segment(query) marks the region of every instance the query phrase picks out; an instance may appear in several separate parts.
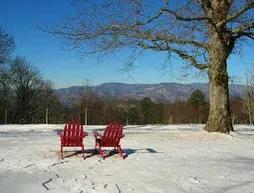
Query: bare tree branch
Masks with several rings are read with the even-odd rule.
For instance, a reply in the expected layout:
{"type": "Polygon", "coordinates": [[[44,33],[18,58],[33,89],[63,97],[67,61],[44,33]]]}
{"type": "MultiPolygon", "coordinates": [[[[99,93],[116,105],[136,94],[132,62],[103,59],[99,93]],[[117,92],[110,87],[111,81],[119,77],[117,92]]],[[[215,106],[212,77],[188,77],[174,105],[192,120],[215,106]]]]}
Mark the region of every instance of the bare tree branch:
{"type": "Polygon", "coordinates": [[[174,11],[164,8],[163,7],[162,12],[166,12],[173,15],[177,20],[189,22],[192,21],[200,21],[207,20],[207,17],[206,16],[186,17],[182,16],[178,14],[174,11]]]}
{"type": "Polygon", "coordinates": [[[250,10],[254,8],[254,1],[250,1],[250,2],[246,4],[238,11],[232,15],[230,15],[225,19],[221,21],[218,25],[220,26],[225,25],[225,24],[238,18],[245,13],[250,10]]]}
{"type": "Polygon", "coordinates": [[[238,27],[232,30],[232,33],[235,34],[239,34],[244,32],[248,32],[248,30],[254,29],[254,22],[249,22],[251,23],[245,23],[238,27]]]}
{"type": "Polygon", "coordinates": [[[188,54],[186,51],[172,47],[168,44],[159,44],[155,43],[152,45],[147,44],[143,42],[140,42],[139,45],[141,47],[144,49],[151,49],[155,51],[165,51],[172,52],[179,56],[180,58],[185,60],[186,61],[187,61],[193,66],[201,70],[205,70],[208,69],[209,65],[206,63],[200,64],[202,63],[198,63],[195,57],[195,56],[188,54]]]}
{"type": "Polygon", "coordinates": [[[242,37],[246,37],[251,39],[254,40],[254,32],[240,32],[242,33],[238,33],[235,37],[235,39],[238,39],[242,37]]]}

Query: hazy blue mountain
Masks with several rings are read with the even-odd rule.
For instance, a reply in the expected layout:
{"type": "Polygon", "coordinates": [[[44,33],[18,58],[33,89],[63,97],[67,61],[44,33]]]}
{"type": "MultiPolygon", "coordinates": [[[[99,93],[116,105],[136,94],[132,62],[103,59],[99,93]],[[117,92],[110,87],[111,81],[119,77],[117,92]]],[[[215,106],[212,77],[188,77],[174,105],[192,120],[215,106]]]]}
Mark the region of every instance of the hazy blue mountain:
{"type": "MultiPolygon", "coordinates": [[[[126,100],[131,99],[135,99],[139,100],[145,97],[150,97],[153,101],[158,102],[163,102],[168,101],[172,102],[177,100],[186,101],[190,95],[195,89],[199,89],[206,94],[206,98],[208,95],[208,84],[204,83],[193,83],[189,84],[171,83],[149,84],[136,84],[114,83],[104,83],[99,85],[89,87],[90,90],[100,98],[113,98],[126,100]]],[[[85,91],[87,87],[81,86],[75,86],[67,88],[56,89],[55,92],[60,98],[63,103],[67,105],[76,101],[80,99],[80,97],[85,91]]],[[[230,87],[230,95],[235,97],[242,96],[244,90],[244,86],[240,85],[232,84],[230,87]]]]}

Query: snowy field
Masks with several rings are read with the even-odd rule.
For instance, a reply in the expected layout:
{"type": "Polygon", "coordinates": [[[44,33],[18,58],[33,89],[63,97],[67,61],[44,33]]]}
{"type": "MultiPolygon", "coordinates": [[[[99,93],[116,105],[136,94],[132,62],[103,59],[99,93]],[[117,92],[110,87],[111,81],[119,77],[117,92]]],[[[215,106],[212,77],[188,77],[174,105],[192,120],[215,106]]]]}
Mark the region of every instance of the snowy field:
{"type": "Polygon", "coordinates": [[[0,193],[41,193],[46,192],[63,193],[67,192],[76,193],[102,193],[106,192],[113,193],[180,193],[189,192],[196,193],[200,192],[209,193],[254,193],[254,127],[236,124],[234,133],[227,135],[202,131],[202,125],[161,125],[129,126],[124,129],[126,136],[122,141],[122,147],[129,156],[124,160],[114,154],[104,160],[98,155],[93,155],[94,139],[92,134],[93,130],[103,131],[104,126],[88,126],[86,129],[90,135],[84,139],[87,159],[83,160],[81,154],[69,150],[65,154],[66,158],[62,160],[59,156],[59,131],[63,129],[63,125],[0,125],[0,193]]]}

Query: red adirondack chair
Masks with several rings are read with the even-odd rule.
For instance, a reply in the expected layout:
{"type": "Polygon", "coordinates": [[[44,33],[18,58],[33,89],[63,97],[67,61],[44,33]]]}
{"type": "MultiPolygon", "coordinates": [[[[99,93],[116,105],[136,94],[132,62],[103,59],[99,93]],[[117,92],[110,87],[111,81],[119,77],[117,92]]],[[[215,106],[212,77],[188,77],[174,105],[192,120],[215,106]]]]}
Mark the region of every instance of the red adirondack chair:
{"type": "Polygon", "coordinates": [[[120,141],[125,135],[123,133],[123,125],[120,124],[116,122],[111,122],[106,128],[102,136],[99,132],[94,132],[95,140],[95,151],[98,148],[100,154],[103,159],[105,159],[104,150],[103,152],[102,147],[114,147],[114,150],[117,150],[121,157],[124,159],[125,157],[121,148],[120,141]]]}
{"type": "Polygon", "coordinates": [[[61,144],[61,157],[63,160],[63,147],[81,147],[82,153],[83,153],[83,157],[85,160],[84,149],[83,138],[88,135],[83,129],[83,125],[77,122],[70,122],[65,125],[64,130],[60,136],[61,144]]]}

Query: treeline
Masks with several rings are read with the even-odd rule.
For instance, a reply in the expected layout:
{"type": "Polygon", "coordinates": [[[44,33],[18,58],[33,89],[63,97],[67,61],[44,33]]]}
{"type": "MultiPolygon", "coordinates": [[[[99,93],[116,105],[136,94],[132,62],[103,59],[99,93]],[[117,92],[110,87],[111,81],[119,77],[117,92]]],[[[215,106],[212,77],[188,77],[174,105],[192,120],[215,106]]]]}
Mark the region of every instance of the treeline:
{"type": "MultiPolygon", "coordinates": [[[[118,120],[125,124],[178,124],[201,123],[205,123],[207,119],[209,110],[208,103],[203,93],[199,90],[195,90],[191,95],[187,101],[180,101],[164,103],[157,103],[146,97],[140,101],[134,100],[128,100],[124,101],[111,99],[103,100],[101,99],[91,92],[85,92],[81,100],[74,105],[69,110],[68,115],[74,119],[78,119],[85,123],[86,115],[87,113],[87,120],[88,124],[105,124],[114,120],[118,120]]],[[[242,123],[248,123],[248,116],[243,109],[243,100],[240,98],[233,98],[230,103],[233,122],[237,124],[242,123]]]]}
{"type": "MultiPolygon", "coordinates": [[[[59,97],[54,94],[53,86],[51,82],[43,79],[38,70],[24,57],[12,57],[12,53],[15,48],[14,40],[0,28],[0,124],[28,124],[49,123],[53,124],[58,123],[65,123],[69,120],[79,120],[84,123],[91,124],[106,124],[114,120],[118,120],[125,124],[168,124],[191,123],[205,123],[208,116],[208,104],[204,94],[199,89],[193,92],[187,101],[177,101],[172,103],[168,102],[162,103],[156,103],[147,97],[139,101],[135,100],[102,99],[96,96],[96,94],[91,92],[88,86],[84,93],[81,93],[81,100],[76,100],[69,106],[65,106],[60,102],[59,97]]],[[[254,106],[252,102],[254,98],[253,86],[251,85],[246,99],[237,98],[231,99],[231,104],[232,118],[234,123],[248,123],[254,121],[254,106]]]]}

